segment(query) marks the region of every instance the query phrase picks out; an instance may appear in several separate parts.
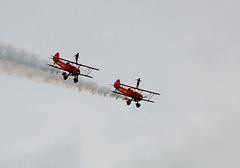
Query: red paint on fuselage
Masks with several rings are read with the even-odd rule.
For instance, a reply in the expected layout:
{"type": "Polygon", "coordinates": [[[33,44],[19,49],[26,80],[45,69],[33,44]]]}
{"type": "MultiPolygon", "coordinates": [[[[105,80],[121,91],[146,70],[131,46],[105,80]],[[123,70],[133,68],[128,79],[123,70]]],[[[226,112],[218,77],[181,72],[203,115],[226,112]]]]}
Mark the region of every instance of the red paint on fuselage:
{"type": "Polygon", "coordinates": [[[114,84],[114,88],[123,94],[129,97],[130,97],[135,101],[141,101],[143,97],[142,94],[141,94],[130,89],[130,88],[128,89],[121,87],[119,78],[114,84]]]}
{"type": "Polygon", "coordinates": [[[68,72],[72,73],[73,76],[77,75],[81,74],[80,73],[79,69],[73,66],[68,63],[65,63],[58,59],[59,57],[59,53],[56,53],[53,58],[54,63],[55,63],[59,66],[64,70],[68,71],[68,72]]]}

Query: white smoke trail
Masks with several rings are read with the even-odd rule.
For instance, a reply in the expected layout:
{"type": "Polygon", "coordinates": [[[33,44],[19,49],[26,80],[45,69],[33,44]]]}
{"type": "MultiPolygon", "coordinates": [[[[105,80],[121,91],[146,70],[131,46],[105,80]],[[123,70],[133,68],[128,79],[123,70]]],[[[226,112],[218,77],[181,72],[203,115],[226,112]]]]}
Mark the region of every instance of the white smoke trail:
{"type": "Polygon", "coordinates": [[[92,93],[92,94],[96,94],[102,96],[107,96],[115,98],[120,98],[121,96],[111,92],[109,87],[103,86],[95,82],[80,78],[79,79],[78,83],[74,83],[72,80],[68,80],[64,81],[59,73],[60,71],[46,65],[47,61],[35,55],[29,53],[23,50],[15,48],[14,46],[4,44],[0,42],[0,72],[4,72],[7,74],[16,76],[20,77],[24,77],[28,79],[38,81],[38,82],[49,83],[58,86],[63,86],[67,88],[76,89],[80,91],[88,91],[92,93]]]}

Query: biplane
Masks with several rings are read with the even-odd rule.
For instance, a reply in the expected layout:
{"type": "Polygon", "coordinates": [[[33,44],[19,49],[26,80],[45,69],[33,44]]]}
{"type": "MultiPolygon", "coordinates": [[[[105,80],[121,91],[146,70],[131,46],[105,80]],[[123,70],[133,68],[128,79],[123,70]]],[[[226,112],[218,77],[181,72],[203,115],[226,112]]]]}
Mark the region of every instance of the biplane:
{"type": "Polygon", "coordinates": [[[146,90],[138,88],[141,81],[140,77],[139,79],[138,77],[137,82],[136,87],[135,87],[120,83],[120,82],[119,78],[114,84],[115,91],[111,91],[114,93],[119,94],[125,96],[126,96],[126,101],[127,105],[130,105],[132,101],[135,101],[136,103],[136,107],[138,108],[142,105],[138,102],[140,101],[144,101],[154,103],[151,99],[152,99],[153,95],[160,95],[159,93],[146,90]],[[128,88],[125,88],[126,87],[128,88]]]}
{"type": "Polygon", "coordinates": [[[78,76],[80,75],[85,77],[92,78],[92,76],[90,76],[90,74],[92,71],[93,70],[99,71],[99,69],[89,66],[88,66],[81,64],[77,63],[77,61],[75,62],[64,59],[59,57],[59,53],[57,53],[49,58],[53,59],[53,64],[46,64],[50,66],[64,71],[62,74],[63,75],[63,79],[66,80],[69,76],[73,76],[73,80],[75,84],[76,83],[78,82],[78,76]],[[84,69],[80,71],[80,67],[84,69]],[[58,65],[55,65],[56,64],[58,65]]]}

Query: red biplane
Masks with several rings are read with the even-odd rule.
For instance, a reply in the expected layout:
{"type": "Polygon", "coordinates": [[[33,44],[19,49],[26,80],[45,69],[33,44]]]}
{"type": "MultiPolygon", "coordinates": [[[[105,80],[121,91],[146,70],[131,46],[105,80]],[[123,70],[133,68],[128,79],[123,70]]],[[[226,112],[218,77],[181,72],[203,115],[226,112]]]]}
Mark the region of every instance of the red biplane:
{"type": "Polygon", "coordinates": [[[114,84],[115,91],[111,91],[113,92],[121,95],[126,96],[126,101],[127,105],[130,105],[132,101],[135,101],[136,103],[136,107],[139,108],[141,106],[139,102],[140,101],[145,101],[149,102],[154,103],[151,99],[153,96],[154,95],[161,95],[158,93],[142,89],[139,88],[139,85],[141,81],[140,78],[138,78],[136,87],[131,86],[120,83],[120,82],[119,78],[114,84]],[[128,87],[128,89],[124,88],[125,87],[128,87]],[[144,97],[143,95],[142,93],[144,93],[144,97]],[[121,86],[125,86],[123,87],[121,86]]]}
{"type": "Polygon", "coordinates": [[[76,58],[76,62],[71,61],[61,58],[59,58],[59,53],[56,53],[54,56],[50,57],[53,61],[55,63],[51,64],[46,64],[48,65],[55,68],[65,71],[65,72],[62,73],[64,81],[65,80],[70,76],[70,75],[75,77],[73,79],[76,84],[78,81],[78,77],[79,75],[91,78],[93,77],[88,75],[93,71],[91,70],[95,70],[99,71],[99,69],[92,67],[77,63],[77,59],[76,58]],[[81,73],[80,68],[80,67],[85,69],[83,70],[81,70],[85,73],[81,73]],[[76,67],[72,65],[76,65],[78,67],[76,67]],[[55,65],[56,63],[57,65],[57,66],[55,65]],[[66,62],[63,62],[64,61],[66,62]]]}

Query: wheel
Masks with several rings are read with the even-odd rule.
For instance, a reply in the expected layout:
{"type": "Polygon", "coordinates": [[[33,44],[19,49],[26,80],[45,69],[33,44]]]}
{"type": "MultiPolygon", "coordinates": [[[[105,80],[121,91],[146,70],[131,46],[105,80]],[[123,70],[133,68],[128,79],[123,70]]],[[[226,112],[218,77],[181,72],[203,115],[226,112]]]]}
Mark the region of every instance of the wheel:
{"type": "Polygon", "coordinates": [[[129,105],[131,104],[131,100],[126,101],[128,106],[129,105]]]}
{"type": "Polygon", "coordinates": [[[142,105],[140,103],[136,103],[136,107],[138,108],[142,105]]]}
{"type": "Polygon", "coordinates": [[[66,72],[63,72],[62,75],[63,75],[63,79],[66,80],[68,77],[66,72]]]}
{"type": "Polygon", "coordinates": [[[74,83],[77,83],[78,81],[78,79],[76,78],[74,78],[74,83]]]}

